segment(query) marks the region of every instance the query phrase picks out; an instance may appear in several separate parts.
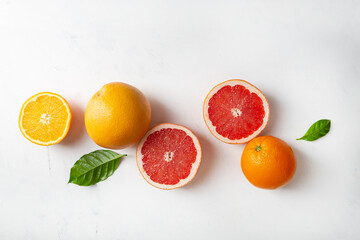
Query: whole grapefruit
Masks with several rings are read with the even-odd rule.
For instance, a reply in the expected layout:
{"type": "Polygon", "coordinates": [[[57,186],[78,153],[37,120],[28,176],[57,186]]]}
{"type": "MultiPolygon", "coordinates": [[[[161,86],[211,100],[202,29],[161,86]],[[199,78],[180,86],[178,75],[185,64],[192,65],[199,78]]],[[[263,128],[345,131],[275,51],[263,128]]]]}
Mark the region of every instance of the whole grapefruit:
{"type": "Polygon", "coordinates": [[[104,148],[117,149],[122,149],[130,146],[136,143],[144,136],[148,129],[151,121],[151,110],[150,103],[141,91],[134,87],[128,84],[120,82],[113,82],[105,85],[97,92],[93,96],[89,101],[86,107],[85,114],[85,123],[86,129],[89,135],[95,143],[104,148]]]}

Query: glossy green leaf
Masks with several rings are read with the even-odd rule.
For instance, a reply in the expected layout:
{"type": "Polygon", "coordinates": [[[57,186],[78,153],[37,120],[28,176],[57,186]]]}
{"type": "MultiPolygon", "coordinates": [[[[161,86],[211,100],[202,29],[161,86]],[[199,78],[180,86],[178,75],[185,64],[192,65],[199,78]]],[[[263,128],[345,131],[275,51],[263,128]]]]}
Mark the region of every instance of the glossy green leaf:
{"type": "Polygon", "coordinates": [[[316,140],[326,135],[330,130],[331,125],[331,121],[327,119],[323,119],[314,123],[308,130],[303,137],[297,139],[297,140],[301,140],[312,141],[316,140]]]}
{"type": "Polygon", "coordinates": [[[87,154],[83,155],[78,161],[76,161],[70,172],[70,178],[68,183],[73,183],[82,186],[88,186],[93,185],[97,183],[106,179],[112,175],[119,165],[120,161],[122,157],[126,156],[126,154],[120,155],[117,153],[110,150],[97,150],[87,154]]]}

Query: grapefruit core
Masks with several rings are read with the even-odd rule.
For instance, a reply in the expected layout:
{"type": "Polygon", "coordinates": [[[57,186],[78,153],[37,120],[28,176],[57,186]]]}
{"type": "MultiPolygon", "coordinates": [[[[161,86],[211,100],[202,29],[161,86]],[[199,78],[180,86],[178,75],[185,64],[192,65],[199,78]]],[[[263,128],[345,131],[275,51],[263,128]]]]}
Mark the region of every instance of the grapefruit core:
{"type": "Polygon", "coordinates": [[[226,143],[233,144],[239,144],[248,142],[259,134],[266,126],[268,122],[270,113],[268,101],[262,92],[257,88],[246,81],[238,79],[233,79],[221,83],[215,86],[208,94],[205,99],[203,107],[203,114],[205,122],[208,128],[213,135],[220,140],[226,143]]]}
{"type": "Polygon", "coordinates": [[[202,152],[201,149],[200,142],[192,131],[185,127],[180,125],[168,123],[164,123],[156,126],[149,130],[138,144],[136,152],[137,165],[140,172],[146,181],[155,187],[166,190],[178,188],[183,186],[190,182],[195,176],[200,165],[202,152]]]}

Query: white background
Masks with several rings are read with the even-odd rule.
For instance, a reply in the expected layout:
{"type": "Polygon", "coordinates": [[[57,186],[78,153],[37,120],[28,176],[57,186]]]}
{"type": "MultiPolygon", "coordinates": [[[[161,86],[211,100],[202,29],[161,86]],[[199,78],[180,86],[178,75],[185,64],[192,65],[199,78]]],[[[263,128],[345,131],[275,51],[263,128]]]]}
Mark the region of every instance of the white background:
{"type": "Polygon", "coordinates": [[[0,78],[1,84],[0,107],[1,111],[0,126],[0,239],[192,239],[360,239],[360,153],[359,140],[360,96],[360,2],[347,0],[329,1],[164,1],[75,0],[0,0],[0,78]],[[101,86],[112,81],[122,81],[138,87],[151,101],[153,113],[152,126],[166,121],[186,125],[197,134],[203,147],[203,159],[198,174],[192,182],[183,188],[170,191],[159,190],[149,185],[141,176],[136,165],[134,146],[117,152],[128,154],[112,177],[92,187],[81,187],[67,183],[70,169],[81,155],[100,148],[89,139],[84,126],[83,117],[86,103],[101,86]],[[292,181],[285,187],[272,191],[255,188],[247,182],[240,168],[240,158],[244,145],[228,145],[215,139],[207,129],[202,117],[202,103],[208,91],[216,84],[232,78],[242,78],[260,88],[269,100],[271,111],[269,125],[261,135],[271,134],[288,142],[294,149],[298,162],[298,169],[292,181]],[[74,121],[68,137],[61,143],[51,147],[43,147],[32,144],[23,137],[18,128],[18,117],[21,106],[26,99],[42,90],[56,92],[68,100],[74,113],[74,121]],[[322,118],[332,119],[332,128],[327,136],[315,142],[297,141],[313,122],[322,118]]]}

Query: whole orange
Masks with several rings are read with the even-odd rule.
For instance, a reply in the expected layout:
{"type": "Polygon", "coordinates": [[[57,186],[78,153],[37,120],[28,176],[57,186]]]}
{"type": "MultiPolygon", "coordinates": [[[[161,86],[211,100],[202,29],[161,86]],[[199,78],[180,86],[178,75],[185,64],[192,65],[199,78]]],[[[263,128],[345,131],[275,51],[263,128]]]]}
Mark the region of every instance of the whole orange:
{"type": "Polygon", "coordinates": [[[256,137],[247,144],[242,154],[241,161],[241,167],[244,174],[248,181],[259,188],[270,189],[275,189],[288,183],[295,174],[297,164],[295,155],[291,147],[287,143],[280,139],[272,136],[262,136],[260,137],[256,137]]]}
{"type": "Polygon", "coordinates": [[[148,129],[151,121],[151,110],[150,103],[141,91],[131,85],[119,82],[113,82],[105,85],[89,100],[85,112],[85,125],[89,135],[95,143],[104,148],[116,149],[120,149],[128,147],[136,143],[144,136],[148,129]]]}

